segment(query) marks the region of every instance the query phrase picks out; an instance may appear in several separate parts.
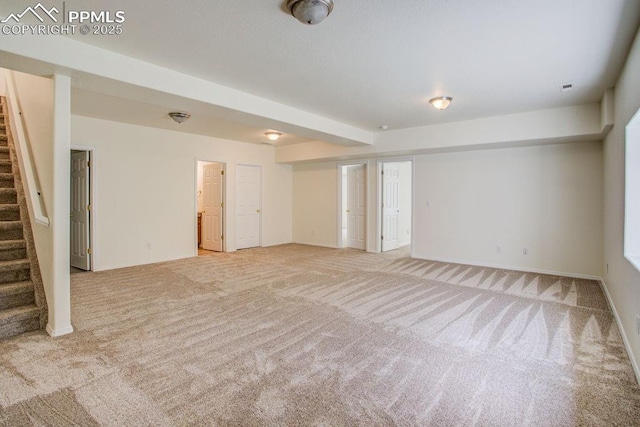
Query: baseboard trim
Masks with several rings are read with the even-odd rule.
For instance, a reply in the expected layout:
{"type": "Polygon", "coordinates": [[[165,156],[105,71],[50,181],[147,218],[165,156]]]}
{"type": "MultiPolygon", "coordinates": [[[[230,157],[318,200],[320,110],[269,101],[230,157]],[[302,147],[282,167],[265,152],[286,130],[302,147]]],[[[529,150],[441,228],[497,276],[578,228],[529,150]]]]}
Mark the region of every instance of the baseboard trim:
{"type": "Polygon", "coordinates": [[[66,327],[57,329],[53,329],[50,324],[47,324],[46,328],[46,332],[52,337],[58,337],[72,333],[75,329],[70,325],[66,327]]]}
{"type": "Polygon", "coordinates": [[[477,266],[480,267],[494,268],[506,270],[510,270],[522,272],[527,272],[575,278],[600,281],[602,280],[600,276],[580,274],[581,273],[572,273],[541,269],[517,267],[513,266],[493,264],[456,259],[440,258],[430,257],[426,258],[417,256],[414,254],[412,258],[430,261],[477,266]]]}
{"type": "Polygon", "coordinates": [[[328,248],[335,249],[339,249],[338,247],[334,245],[330,245],[314,243],[310,243],[298,241],[292,243],[297,244],[310,246],[314,246],[328,248]]]}
{"type": "Polygon", "coordinates": [[[621,333],[622,338],[627,354],[629,358],[637,380],[638,384],[640,384],[640,368],[632,350],[628,338],[626,331],[622,323],[605,281],[602,279],[600,279],[601,286],[606,297],[619,329],[621,333]]]}

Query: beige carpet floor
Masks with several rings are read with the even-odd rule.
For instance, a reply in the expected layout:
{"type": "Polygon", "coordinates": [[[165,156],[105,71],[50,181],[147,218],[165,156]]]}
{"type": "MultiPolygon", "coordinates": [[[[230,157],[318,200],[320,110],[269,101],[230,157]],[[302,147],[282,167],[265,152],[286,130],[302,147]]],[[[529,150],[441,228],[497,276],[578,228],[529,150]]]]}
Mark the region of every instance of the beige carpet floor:
{"type": "Polygon", "coordinates": [[[72,312],[75,334],[55,339],[38,332],[0,342],[0,425],[59,425],[225,425],[504,426],[640,425],[640,392],[613,317],[598,282],[410,259],[403,250],[380,255],[351,250],[335,250],[297,245],[276,246],[96,273],[80,273],[72,275],[72,312]]]}

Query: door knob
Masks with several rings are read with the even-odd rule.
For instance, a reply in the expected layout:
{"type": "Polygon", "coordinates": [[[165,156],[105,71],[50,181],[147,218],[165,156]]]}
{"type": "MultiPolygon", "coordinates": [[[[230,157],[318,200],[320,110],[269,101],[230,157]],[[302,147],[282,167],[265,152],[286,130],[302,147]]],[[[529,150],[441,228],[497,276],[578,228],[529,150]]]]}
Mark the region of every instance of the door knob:
{"type": "Polygon", "coordinates": [[[259,209],[257,209],[256,212],[259,213],[262,211],[259,209]]]}
{"type": "Polygon", "coordinates": [[[350,211],[351,210],[347,209],[346,212],[349,213],[350,211]]]}

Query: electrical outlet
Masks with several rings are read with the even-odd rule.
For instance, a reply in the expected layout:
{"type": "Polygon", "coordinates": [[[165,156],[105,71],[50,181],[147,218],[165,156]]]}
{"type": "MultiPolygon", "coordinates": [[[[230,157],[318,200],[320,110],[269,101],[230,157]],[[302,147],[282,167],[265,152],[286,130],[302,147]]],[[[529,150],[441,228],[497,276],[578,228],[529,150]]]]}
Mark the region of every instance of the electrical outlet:
{"type": "Polygon", "coordinates": [[[502,247],[499,245],[497,245],[496,248],[496,253],[502,253],[502,247]]]}
{"type": "Polygon", "coordinates": [[[523,248],[523,255],[528,255],[528,250],[527,248],[523,248]]]}

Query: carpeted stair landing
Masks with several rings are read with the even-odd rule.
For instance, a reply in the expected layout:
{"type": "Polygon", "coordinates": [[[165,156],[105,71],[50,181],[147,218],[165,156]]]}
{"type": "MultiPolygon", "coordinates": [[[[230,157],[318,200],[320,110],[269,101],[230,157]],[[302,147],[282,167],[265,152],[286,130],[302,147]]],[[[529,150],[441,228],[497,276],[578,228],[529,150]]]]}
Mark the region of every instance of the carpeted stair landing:
{"type": "Polygon", "coordinates": [[[31,264],[27,256],[27,247],[24,234],[25,228],[22,220],[14,172],[18,168],[13,163],[9,146],[4,114],[0,114],[0,339],[13,336],[40,328],[40,310],[36,304],[34,284],[31,278],[31,264]]]}

